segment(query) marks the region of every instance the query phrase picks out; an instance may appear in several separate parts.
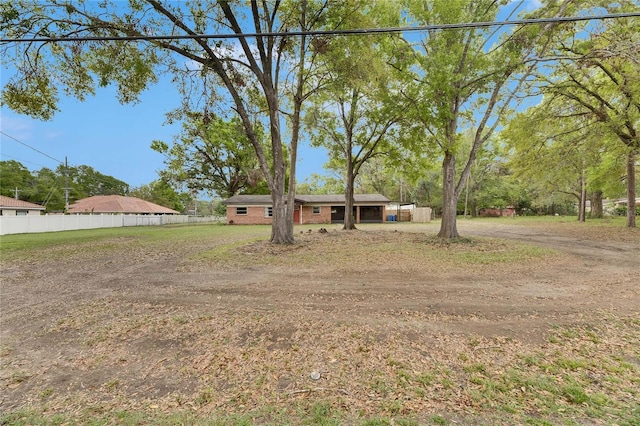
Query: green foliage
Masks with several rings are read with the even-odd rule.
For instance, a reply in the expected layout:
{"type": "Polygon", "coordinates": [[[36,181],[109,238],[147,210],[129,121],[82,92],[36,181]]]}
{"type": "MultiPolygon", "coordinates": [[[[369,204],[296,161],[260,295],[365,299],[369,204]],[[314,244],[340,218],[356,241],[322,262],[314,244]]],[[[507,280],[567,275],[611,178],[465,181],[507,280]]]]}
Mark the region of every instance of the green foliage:
{"type": "Polygon", "coordinates": [[[313,174],[301,183],[297,184],[296,189],[296,194],[305,194],[309,195],[314,194],[340,194],[344,192],[344,180],[330,176],[322,176],[317,174],[313,174]]]}
{"type": "MultiPolygon", "coordinates": [[[[328,43],[316,47],[319,54],[316,59],[328,78],[322,89],[309,99],[312,103],[305,115],[305,122],[312,146],[320,146],[326,149],[329,155],[328,167],[343,177],[347,211],[351,210],[356,179],[365,165],[375,157],[388,153],[398,138],[399,124],[402,109],[399,104],[398,82],[392,78],[388,62],[392,54],[390,39],[397,39],[397,36],[381,36],[371,35],[366,38],[334,35],[328,43]]],[[[343,25],[350,28],[382,26],[400,11],[387,5],[381,10],[377,10],[378,4],[366,1],[353,3],[359,7],[340,19],[343,25]]],[[[344,229],[355,228],[352,215],[346,215],[344,229]]]]}
{"type": "Polygon", "coordinates": [[[65,186],[69,185],[69,202],[96,195],[126,195],[128,188],[126,183],[111,176],[105,175],[86,165],[64,167],[64,165],[60,165],[54,170],[43,168],[32,173],[18,161],[0,161],[0,190],[2,195],[14,196],[16,187],[20,199],[45,206],[48,212],[55,211],[63,211],[65,207],[65,186]]]}
{"type": "Polygon", "coordinates": [[[86,165],[65,167],[61,165],[56,169],[56,173],[63,176],[68,172],[69,180],[69,185],[72,190],[70,198],[74,200],[99,195],[126,195],[128,188],[128,184],[111,176],[105,175],[86,165]]]}
{"type": "MultiPolygon", "coordinates": [[[[172,146],[162,141],[154,141],[150,147],[165,156],[166,169],[160,173],[164,180],[170,182],[177,187],[183,187],[190,191],[203,191],[226,199],[238,193],[268,193],[265,180],[259,167],[258,160],[244,128],[238,117],[227,121],[221,117],[205,113],[183,112],[185,119],[182,132],[175,140],[172,146]]],[[[261,140],[265,137],[260,135],[261,140]]]]}
{"type": "Polygon", "coordinates": [[[221,216],[225,216],[226,214],[226,205],[223,204],[221,200],[218,200],[218,201],[214,203],[214,206],[212,210],[212,214],[214,215],[221,216]]]}
{"type": "MultiPolygon", "coordinates": [[[[26,44],[18,56],[9,44],[3,45],[3,58],[12,63],[18,72],[12,75],[2,91],[2,104],[18,112],[37,118],[48,120],[58,111],[59,90],[81,100],[95,93],[96,88],[114,84],[117,88],[118,99],[122,102],[136,102],[140,93],[150,84],[157,81],[154,69],[160,58],[154,49],[146,49],[143,44],[120,41],[105,42],[101,41],[77,41],[79,42],[26,44]]],[[[47,37],[61,37],[76,34],[79,28],[88,28],[94,36],[112,36],[122,30],[128,35],[142,35],[148,22],[121,21],[117,19],[113,21],[94,19],[91,15],[99,9],[108,7],[107,1],[100,5],[82,2],[53,2],[41,5],[28,2],[12,2],[11,7],[3,2],[2,23],[4,36],[16,38],[47,37]]]]}
{"type": "MultiPolygon", "coordinates": [[[[519,114],[509,123],[503,135],[512,150],[510,164],[517,178],[531,190],[534,203],[544,206],[556,205],[560,198],[573,197],[572,202],[579,201],[584,184],[587,192],[601,192],[607,198],[617,198],[624,194],[625,176],[625,161],[630,149],[640,149],[636,126],[640,117],[640,92],[638,67],[632,64],[638,52],[629,47],[637,41],[639,31],[635,20],[605,20],[598,25],[578,23],[559,29],[550,48],[556,59],[546,73],[539,72],[533,82],[535,93],[544,95],[538,105],[519,114]]],[[[581,4],[583,8],[602,7],[618,11],[638,8],[627,1],[616,5],[594,1],[581,4]]]]}
{"type": "MultiPolygon", "coordinates": [[[[638,19],[613,19],[604,21],[515,27],[501,32],[493,28],[467,28],[423,31],[419,40],[393,35],[282,37],[230,40],[194,39],[131,42],[116,40],[3,44],[3,65],[15,70],[2,89],[2,104],[19,112],[43,119],[51,119],[63,94],[83,99],[100,87],[115,85],[120,102],[136,102],[139,94],[163,72],[170,73],[183,97],[183,104],[168,115],[169,121],[185,120],[185,128],[173,145],[156,140],[152,148],[167,155],[167,168],[161,178],[183,191],[204,189],[224,197],[239,192],[284,194],[301,133],[301,117],[305,117],[309,142],[327,149],[331,158],[329,168],[344,177],[348,189],[357,186],[396,198],[413,200],[445,212],[442,225],[454,223],[456,210],[515,205],[524,209],[569,209],[577,192],[577,175],[586,176],[589,191],[617,197],[625,184],[623,155],[639,151],[640,85],[637,48],[639,35],[638,19]],[[516,117],[521,128],[505,138],[520,141],[515,162],[505,162],[506,153],[482,152],[494,143],[490,137],[512,106],[512,93],[540,57],[553,56],[528,83],[532,95],[546,94],[540,107],[526,118],[516,117]],[[573,130],[568,123],[579,124],[581,141],[572,141],[573,130]],[[435,182],[435,164],[443,165],[442,184],[435,182]],[[459,197],[467,187],[470,193],[465,205],[459,197]],[[385,158],[373,167],[366,166],[377,157],[385,158]]],[[[258,22],[242,19],[246,5],[242,2],[189,2],[149,3],[138,0],[90,2],[56,1],[44,2],[13,1],[0,3],[1,27],[4,37],[137,36],[166,33],[168,28],[178,29],[176,34],[354,28],[492,21],[510,2],[503,0],[455,1],[318,1],[256,2],[258,22]]],[[[586,0],[582,2],[549,1],[526,16],[530,18],[582,14],[598,9],[614,13],[638,9],[635,1],[586,0]]],[[[32,182],[34,197],[60,208],[59,192],[60,182],[43,170],[41,188],[32,182]]],[[[119,190],[114,182],[78,192],[73,197],[119,190]]],[[[291,240],[288,227],[277,239],[291,240]]],[[[310,192],[325,190],[308,186],[310,192]]]]}
{"type": "Polygon", "coordinates": [[[190,200],[190,195],[187,193],[179,193],[171,186],[163,180],[156,180],[149,184],[134,188],[129,191],[129,196],[135,197],[181,212],[185,210],[187,204],[190,200]]]}
{"type": "Polygon", "coordinates": [[[56,86],[48,84],[50,79],[44,70],[39,70],[32,79],[17,81],[10,81],[6,83],[2,91],[0,104],[9,108],[19,113],[46,120],[50,119],[59,111],[57,104],[59,99],[56,86]]]}
{"type": "MultiPolygon", "coordinates": [[[[16,44],[8,43],[0,47],[4,63],[11,65],[15,71],[2,92],[2,104],[37,118],[49,119],[55,111],[59,90],[81,100],[95,92],[96,87],[115,85],[120,102],[137,102],[139,94],[163,72],[170,73],[184,99],[178,114],[169,114],[168,121],[179,119],[183,111],[217,111],[225,116],[237,114],[253,149],[266,185],[274,198],[274,204],[281,203],[287,187],[288,170],[295,158],[300,134],[300,120],[303,103],[324,79],[316,77],[310,37],[262,37],[225,40],[191,37],[195,34],[283,32],[318,29],[340,22],[339,18],[351,11],[352,4],[331,3],[311,1],[255,2],[255,20],[243,18],[247,10],[245,2],[200,2],[82,1],[58,0],[44,3],[17,1],[3,8],[2,27],[7,37],[21,39],[36,37],[106,37],[110,39],[16,44]],[[147,36],[156,34],[190,35],[186,38],[171,40],[145,40],[147,36]],[[117,39],[124,36],[141,38],[135,42],[117,39]],[[269,135],[265,145],[261,135],[269,135]],[[285,134],[290,136],[289,144],[284,139],[285,134]]],[[[274,208],[273,241],[287,243],[293,242],[293,227],[286,217],[293,207],[274,208]]]]}
{"type": "Polygon", "coordinates": [[[7,161],[0,161],[0,194],[5,196],[14,197],[16,188],[20,191],[19,194],[24,197],[29,195],[22,193],[32,187],[34,178],[31,173],[27,168],[17,161],[11,160],[7,161]]]}
{"type": "MultiPolygon", "coordinates": [[[[479,152],[488,142],[511,103],[514,93],[531,69],[525,65],[535,43],[539,41],[541,34],[525,28],[496,37],[492,29],[463,28],[448,31],[430,30],[425,32],[414,52],[413,63],[407,66],[403,93],[410,101],[405,113],[414,125],[415,139],[420,141],[406,144],[406,148],[420,158],[438,158],[442,163],[443,195],[440,237],[457,238],[456,219],[458,201],[479,152]],[[470,137],[471,145],[464,155],[465,131],[470,137]],[[456,158],[462,158],[462,173],[457,171],[456,158]]],[[[408,20],[418,25],[438,23],[478,22],[495,20],[503,3],[490,0],[483,0],[471,3],[458,1],[422,2],[405,1],[408,20]]]]}
{"type": "MultiPolygon", "coordinates": [[[[622,205],[615,208],[614,213],[619,216],[626,216],[628,210],[626,205],[622,205]]],[[[636,212],[635,214],[636,216],[640,216],[640,206],[636,206],[636,212]]]]}

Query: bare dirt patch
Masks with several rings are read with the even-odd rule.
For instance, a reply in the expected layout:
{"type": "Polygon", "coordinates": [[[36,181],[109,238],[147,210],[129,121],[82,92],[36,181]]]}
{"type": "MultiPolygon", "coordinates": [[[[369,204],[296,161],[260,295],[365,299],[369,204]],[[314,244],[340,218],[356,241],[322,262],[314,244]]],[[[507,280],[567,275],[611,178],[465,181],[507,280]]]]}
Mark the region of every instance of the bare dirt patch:
{"type": "MultiPolygon", "coordinates": [[[[633,231],[557,225],[521,226],[499,221],[460,221],[459,230],[472,241],[447,245],[435,240],[436,225],[404,225],[364,226],[357,232],[301,230],[296,245],[277,247],[261,241],[204,241],[154,245],[119,239],[100,245],[57,249],[36,259],[2,264],[0,410],[7,412],[32,407],[51,412],[80,412],[94,406],[103,411],[125,409],[167,413],[177,410],[241,413],[267,406],[286,411],[307,401],[324,401],[353,417],[377,414],[427,416],[436,413],[463,415],[495,409],[482,404],[482,383],[473,380],[473,374],[497,374],[522,361],[521,353],[552,353],[575,358],[576,341],[549,346],[558,326],[585,328],[600,336],[595,344],[617,346],[632,376],[640,371],[637,343],[624,341],[640,328],[640,234],[633,231]],[[632,326],[616,327],[622,317],[632,326]]],[[[534,400],[513,409],[518,413],[536,413],[541,409],[534,400]]],[[[607,393],[595,381],[593,393],[607,393]]],[[[638,389],[640,383],[632,382],[628,389],[638,389]]]]}

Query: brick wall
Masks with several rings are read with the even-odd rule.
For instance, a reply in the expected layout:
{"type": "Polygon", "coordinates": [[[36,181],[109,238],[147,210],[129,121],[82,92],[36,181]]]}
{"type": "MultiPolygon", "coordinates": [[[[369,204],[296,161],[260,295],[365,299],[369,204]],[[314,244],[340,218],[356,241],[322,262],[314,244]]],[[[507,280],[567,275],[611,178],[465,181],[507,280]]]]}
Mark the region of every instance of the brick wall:
{"type": "MultiPolygon", "coordinates": [[[[266,206],[239,206],[247,208],[247,215],[236,215],[237,206],[227,206],[227,223],[240,224],[272,224],[272,217],[265,217],[264,211],[266,206]]],[[[312,205],[303,205],[301,209],[301,214],[302,224],[331,224],[331,205],[320,205],[320,213],[314,214],[312,205]]],[[[386,221],[386,213],[383,207],[383,221],[386,221]]],[[[300,223],[297,219],[295,225],[300,223]]]]}
{"type": "Polygon", "coordinates": [[[237,215],[236,210],[238,206],[227,206],[227,223],[240,224],[272,224],[272,217],[265,217],[265,206],[246,206],[247,210],[247,215],[237,215]]]}
{"type": "Polygon", "coordinates": [[[320,206],[320,214],[313,214],[313,206],[308,205],[304,205],[301,212],[302,216],[302,224],[331,224],[331,206],[325,205],[320,206]]]}

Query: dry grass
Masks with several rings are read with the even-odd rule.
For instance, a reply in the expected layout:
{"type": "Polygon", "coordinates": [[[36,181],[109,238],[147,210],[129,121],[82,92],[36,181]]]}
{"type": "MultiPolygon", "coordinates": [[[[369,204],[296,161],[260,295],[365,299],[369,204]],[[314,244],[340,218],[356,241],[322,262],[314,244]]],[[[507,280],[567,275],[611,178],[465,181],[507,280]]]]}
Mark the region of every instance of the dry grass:
{"type": "MultiPolygon", "coordinates": [[[[305,408],[322,403],[332,408],[332,415],[348,421],[377,417],[422,419],[436,413],[444,419],[503,417],[502,425],[537,418],[573,420],[578,424],[595,419],[631,425],[640,418],[640,315],[619,317],[604,313],[599,320],[577,327],[554,327],[546,344],[532,345],[502,336],[454,335],[447,333],[419,333],[409,327],[397,326],[383,330],[360,319],[350,323],[336,323],[330,320],[284,318],[277,312],[247,310],[217,311],[215,315],[205,315],[171,305],[136,303],[116,312],[110,302],[97,302],[76,308],[47,332],[63,335],[82,334],[83,346],[74,359],[62,364],[77,372],[101,370],[109,373],[98,390],[89,392],[80,387],[70,392],[45,388],[28,405],[45,407],[43,413],[64,413],[72,418],[84,419],[86,407],[99,407],[105,414],[121,411],[163,415],[185,411],[201,416],[224,413],[240,413],[277,418],[283,415],[294,423],[305,420],[305,408]],[[158,397],[150,391],[170,375],[176,389],[158,397]],[[144,365],[135,378],[119,372],[122,365],[144,365]],[[186,393],[179,383],[191,383],[194,391],[186,393]],[[143,356],[155,360],[145,365],[143,356]],[[314,372],[319,372],[319,379],[311,378],[314,372]],[[135,348],[148,344],[143,352],[135,348]]],[[[419,319],[406,313],[397,313],[407,321],[419,319]]],[[[12,387],[27,378],[16,375],[12,387]]],[[[447,321],[446,316],[428,320],[447,321]]]]}
{"type": "MultiPolygon", "coordinates": [[[[19,266],[35,264],[24,256],[7,282],[6,291],[30,289],[28,310],[24,318],[15,312],[2,320],[13,330],[2,339],[0,379],[4,388],[2,424],[482,424],[608,424],[629,425],[640,424],[640,313],[635,309],[612,309],[605,304],[595,311],[586,303],[562,314],[564,299],[523,296],[522,305],[511,311],[517,288],[509,285],[510,277],[540,273],[541,268],[565,273],[563,280],[583,264],[576,256],[533,245],[483,236],[445,244],[428,233],[414,233],[407,227],[388,232],[372,227],[356,233],[303,231],[293,246],[274,246],[263,242],[265,230],[236,227],[207,228],[191,229],[181,238],[171,231],[165,240],[159,234],[140,234],[130,239],[106,236],[92,243],[66,241],[35,261],[41,269],[26,271],[19,266]],[[43,313],[45,286],[53,286],[57,307],[43,313]],[[547,303],[547,314],[521,308],[527,303],[547,303]],[[71,266],[85,274],[76,287],[70,287],[71,266]],[[545,327],[539,339],[524,338],[532,326],[545,327]],[[503,312],[488,303],[506,297],[503,312]],[[462,288],[459,281],[471,278],[479,281],[462,288]],[[505,323],[516,332],[503,333],[505,323]],[[432,291],[431,281],[443,281],[432,291]],[[459,293],[476,288],[478,294],[459,293]]],[[[556,282],[557,287],[572,287],[572,283],[556,282]]],[[[610,282],[628,279],[623,273],[610,282]]],[[[593,227],[595,240],[603,231],[593,227]]],[[[612,283],[606,291],[618,292],[612,283]]],[[[591,238],[583,232],[580,241],[591,238]]]]}

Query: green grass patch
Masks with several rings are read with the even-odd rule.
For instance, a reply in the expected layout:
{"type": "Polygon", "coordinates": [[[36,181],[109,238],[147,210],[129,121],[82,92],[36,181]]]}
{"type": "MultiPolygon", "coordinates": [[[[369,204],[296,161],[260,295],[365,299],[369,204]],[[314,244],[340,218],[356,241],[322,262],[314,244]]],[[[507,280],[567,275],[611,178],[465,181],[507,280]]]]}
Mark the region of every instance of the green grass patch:
{"type": "Polygon", "coordinates": [[[232,226],[217,224],[182,225],[112,228],[32,234],[7,235],[1,238],[0,253],[3,261],[25,260],[66,260],[91,255],[106,255],[132,249],[142,257],[149,253],[168,253],[185,252],[185,261],[239,267],[262,265],[291,266],[312,266],[320,264],[347,269],[360,264],[376,264],[386,267],[396,265],[408,269],[424,268],[426,258],[430,267],[437,269],[474,265],[488,265],[518,263],[554,256],[554,250],[508,241],[485,238],[462,238],[448,241],[423,233],[399,233],[363,226],[361,231],[345,232],[333,227],[328,234],[317,235],[318,226],[311,225],[296,229],[296,244],[280,246],[269,244],[270,226],[232,226]]]}
{"type": "MultiPolygon", "coordinates": [[[[339,409],[326,402],[313,402],[302,408],[298,404],[293,406],[288,410],[280,410],[267,406],[247,413],[237,414],[203,414],[197,411],[189,410],[169,414],[151,410],[146,411],[121,410],[110,412],[103,412],[97,406],[95,410],[89,409],[79,413],[48,414],[34,410],[26,410],[0,415],[0,424],[16,426],[47,426],[73,424],[79,424],[91,426],[99,426],[116,424],[121,425],[169,426],[176,425],[211,426],[289,425],[338,426],[344,424],[363,425],[373,426],[377,425],[416,426],[420,423],[410,417],[396,416],[387,418],[376,416],[372,417],[366,416],[355,419],[346,419],[344,410],[339,409]]],[[[434,420],[428,424],[447,424],[442,417],[434,416],[434,420]]]]}
{"type": "Polygon", "coordinates": [[[230,226],[215,223],[203,224],[129,227],[119,228],[102,228],[98,229],[27,234],[6,235],[1,237],[0,256],[3,261],[23,259],[48,259],[63,258],[76,255],[80,256],[84,253],[115,252],[123,247],[146,249],[150,251],[156,249],[173,250],[214,241],[223,245],[231,241],[244,243],[258,239],[268,239],[270,230],[269,226],[230,226]]]}
{"type": "Polygon", "coordinates": [[[556,216],[546,215],[544,216],[517,216],[514,218],[476,218],[470,219],[476,221],[499,221],[505,224],[510,224],[526,226],[545,225],[578,226],[589,226],[598,227],[600,226],[616,228],[624,228],[626,225],[626,217],[608,216],[601,219],[593,218],[589,218],[584,222],[579,222],[576,216],[556,216]]]}

